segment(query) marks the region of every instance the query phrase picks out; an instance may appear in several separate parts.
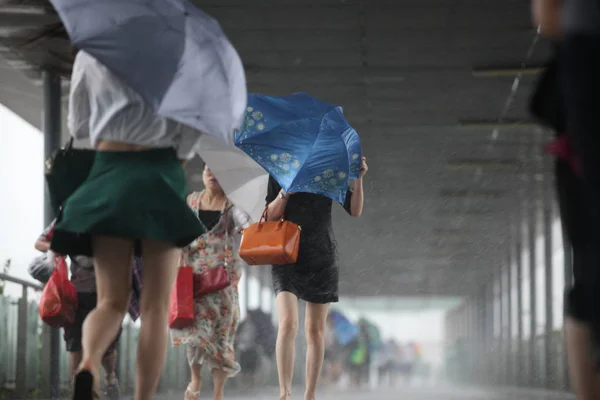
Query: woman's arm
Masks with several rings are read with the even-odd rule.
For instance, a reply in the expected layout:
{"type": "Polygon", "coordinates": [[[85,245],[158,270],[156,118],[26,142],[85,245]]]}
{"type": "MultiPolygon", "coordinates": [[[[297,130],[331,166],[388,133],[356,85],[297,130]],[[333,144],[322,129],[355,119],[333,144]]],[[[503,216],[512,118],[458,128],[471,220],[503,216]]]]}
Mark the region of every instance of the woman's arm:
{"type": "Polygon", "coordinates": [[[267,207],[268,221],[275,221],[279,220],[283,218],[289,197],[292,194],[286,194],[276,180],[271,177],[269,179],[268,190],[266,199],[267,207]]]}
{"type": "Polygon", "coordinates": [[[356,217],[361,216],[363,209],[364,201],[363,178],[368,171],[368,166],[366,162],[366,157],[362,157],[362,165],[359,177],[354,183],[353,188],[350,199],[349,210],[347,210],[351,216],[356,217]]]}
{"type": "Polygon", "coordinates": [[[531,6],[532,12],[533,24],[538,27],[538,31],[542,35],[552,39],[560,39],[563,33],[562,31],[561,20],[563,1],[561,0],[532,0],[531,6]]]}
{"type": "Polygon", "coordinates": [[[354,182],[353,189],[351,196],[350,215],[354,217],[358,217],[362,214],[364,202],[363,185],[363,179],[359,178],[354,182]]]}
{"type": "Polygon", "coordinates": [[[269,203],[268,208],[268,221],[276,221],[281,219],[284,215],[287,204],[290,194],[287,194],[281,189],[276,199],[269,203]]]}

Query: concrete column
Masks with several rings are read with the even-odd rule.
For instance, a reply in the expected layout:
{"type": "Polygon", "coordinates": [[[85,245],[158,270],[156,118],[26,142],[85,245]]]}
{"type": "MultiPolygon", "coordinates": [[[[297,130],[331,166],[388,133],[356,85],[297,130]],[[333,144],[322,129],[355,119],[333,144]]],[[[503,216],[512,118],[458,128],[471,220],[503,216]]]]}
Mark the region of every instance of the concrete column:
{"type": "Polygon", "coordinates": [[[524,370],[523,363],[524,338],[523,309],[523,287],[522,283],[523,279],[522,262],[522,228],[520,210],[515,219],[515,223],[513,224],[514,234],[513,238],[514,260],[516,264],[516,290],[517,292],[515,310],[517,317],[515,352],[516,352],[516,362],[515,369],[517,376],[516,384],[521,387],[524,383],[523,374],[524,370]]]}
{"type": "MultiPolygon", "coordinates": [[[[44,142],[44,154],[46,159],[54,154],[61,146],[61,78],[59,74],[49,71],[43,71],[43,91],[44,101],[43,120],[44,142]]],[[[50,373],[49,382],[51,398],[54,400],[59,398],[60,394],[60,332],[58,329],[51,329],[48,335],[49,339],[49,349],[50,373]]],[[[46,227],[56,217],[50,203],[48,190],[46,185],[45,189],[44,206],[44,221],[46,227]]]]}
{"type": "Polygon", "coordinates": [[[544,364],[547,368],[544,374],[544,386],[547,388],[556,388],[557,376],[557,358],[555,350],[553,305],[554,295],[553,291],[554,287],[553,243],[552,226],[554,217],[553,212],[554,194],[552,166],[552,161],[548,156],[544,163],[542,202],[543,202],[544,245],[545,293],[545,319],[544,352],[544,364]]]}
{"type": "Polygon", "coordinates": [[[265,267],[261,270],[263,275],[264,288],[269,292],[269,297],[263,298],[264,304],[263,312],[264,311],[268,313],[273,313],[274,301],[273,290],[271,276],[271,271],[270,267],[265,267]]]}
{"type": "Polygon", "coordinates": [[[499,306],[498,309],[499,314],[498,317],[499,328],[498,347],[497,383],[502,384],[506,383],[505,367],[506,363],[506,333],[504,328],[506,321],[506,314],[504,306],[504,295],[505,285],[502,274],[502,267],[500,266],[496,275],[496,279],[498,288],[498,294],[497,292],[499,306]]]}
{"type": "Polygon", "coordinates": [[[507,371],[506,376],[507,385],[513,386],[516,377],[514,373],[516,364],[514,359],[513,338],[513,300],[512,296],[513,286],[513,281],[512,277],[513,273],[512,268],[512,259],[510,249],[507,255],[507,261],[505,267],[506,272],[505,276],[506,282],[506,304],[507,310],[506,339],[506,355],[507,361],[505,367],[507,371]]]}
{"type": "Polygon", "coordinates": [[[541,146],[540,133],[534,133],[531,142],[531,148],[528,152],[530,156],[527,166],[527,211],[530,277],[530,328],[531,334],[529,342],[529,387],[538,387],[540,378],[537,363],[536,345],[537,327],[537,276],[536,272],[537,266],[536,246],[538,201],[540,198],[539,186],[536,178],[539,165],[539,151],[538,146],[541,146]]]}
{"type": "Polygon", "coordinates": [[[244,272],[243,276],[244,298],[244,313],[247,313],[249,309],[250,295],[250,266],[246,265],[244,268],[243,272],[244,272]]]}

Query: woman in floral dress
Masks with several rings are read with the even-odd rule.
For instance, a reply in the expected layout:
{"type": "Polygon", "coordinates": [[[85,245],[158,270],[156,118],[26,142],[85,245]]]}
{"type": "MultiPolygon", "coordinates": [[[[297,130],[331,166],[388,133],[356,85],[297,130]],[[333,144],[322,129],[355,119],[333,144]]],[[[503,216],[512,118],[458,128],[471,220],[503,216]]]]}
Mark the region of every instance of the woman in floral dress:
{"type": "Polygon", "coordinates": [[[239,301],[238,286],[241,276],[243,261],[238,257],[239,241],[239,231],[249,225],[250,217],[228,201],[222,189],[209,168],[205,167],[203,174],[203,181],[206,189],[201,192],[194,192],[188,196],[188,204],[207,228],[208,232],[199,237],[184,250],[183,263],[192,267],[196,275],[225,264],[231,284],[223,290],[195,298],[195,323],[186,329],[171,329],[172,345],[186,345],[188,361],[191,369],[191,381],[185,392],[185,400],[198,400],[201,388],[201,368],[204,363],[211,369],[214,386],[213,400],[222,400],[226,378],[236,375],[240,370],[239,363],[235,360],[234,339],[239,324],[239,301]]]}

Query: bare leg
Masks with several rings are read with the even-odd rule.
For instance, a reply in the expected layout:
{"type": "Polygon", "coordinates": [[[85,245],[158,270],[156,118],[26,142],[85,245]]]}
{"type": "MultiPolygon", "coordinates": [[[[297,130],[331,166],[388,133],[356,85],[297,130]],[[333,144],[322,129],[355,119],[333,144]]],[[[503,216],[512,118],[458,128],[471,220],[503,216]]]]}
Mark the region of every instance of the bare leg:
{"type": "Polygon", "coordinates": [[[78,352],[72,352],[69,354],[70,366],[70,376],[72,380],[74,376],[78,369],[81,362],[82,356],[82,352],[80,351],[78,352]]]}
{"type": "Polygon", "coordinates": [[[298,328],[298,300],[296,296],[289,292],[280,292],[276,298],[276,304],[279,316],[279,326],[276,345],[276,354],[280,394],[280,399],[287,400],[291,395],[291,388],[293,375],[295,356],[295,340],[298,328]]]}
{"type": "Polygon", "coordinates": [[[131,255],[133,247],[133,242],[125,239],[104,237],[95,237],[93,241],[95,270],[97,289],[97,307],[89,313],[84,322],[82,332],[82,340],[83,354],[80,369],[89,371],[93,374],[96,391],[99,392],[99,368],[105,352],[114,340],[119,330],[129,304],[131,289],[131,255]]]}
{"type": "Polygon", "coordinates": [[[118,357],[117,356],[117,351],[113,351],[112,353],[106,355],[102,360],[102,365],[105,371],[106,380],[107,384],[111,384],[116,382],[117,378],[116,373],[116,366],[118,357]]]}
{"type": "Polygon", "coordinates": [[[315,400],[317,385],[320,376],[324,357],[325,343],[325,331],[326,321],[329,305],[327,304],[321,304],[307,303],[306,314],[305,327],[307,343],[306,364],[306,381],[305,400],[315,400]]]}
{"type": "Polygon", "coordinates": [[[565,322],[565,331],[567,351],[567,355],[570,377],[579,400],[600,400],[600,377],[597,371],[596,364],[592,354],[594,354],[592,347],[592,338],[590,330],[585,324],[572,318],[567,318],[565,322]]]}
{"type": "Polygon", "coordinates": [[[224,389],[227,378],[227,373],[224,371],[216,368],[212,370],[213,384],[213,400],[223,400],[224,394],[224,389]]]}
{"type": "Polygon", "coordinates": [[[145,240],[142,244],[142,251],[144,274],[144,283],[140,306],[141,316],[141,324],[138,341],[136,375],[136,387],[134,400],[151,400],[155,394],[161,372],[164,366],[168,344],[168,318],[169,298],[177,273],[177,264],[181,251],[167,243],[145,240]]]}
{"type": "Polygon", "coordinates": [[[201,390],[201,375],[202,365],[197,363],[190,364],[191,380],[186,390],[185,396],[185,400],[198,400],[201,390]]]}

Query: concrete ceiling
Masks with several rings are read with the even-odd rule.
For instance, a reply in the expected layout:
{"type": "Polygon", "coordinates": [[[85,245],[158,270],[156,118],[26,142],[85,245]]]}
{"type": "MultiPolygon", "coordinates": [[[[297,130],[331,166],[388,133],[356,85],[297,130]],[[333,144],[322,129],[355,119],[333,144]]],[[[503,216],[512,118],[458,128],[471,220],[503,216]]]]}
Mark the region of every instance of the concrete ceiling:
{"type": "MultiPolygon", "coordinates": [[[[533,47],[535,33],[530,24],[528,1],[518,0],[336,0],[205,0],[198,5],[219,20],[246,64],[249,91],[277,95],[302,90],[331,103],[340,104],[362,138],[370,169],[366,182],[366,207],[362,219],[347,218],[338,208],[334,216],[340,254],[342,294],[396,296],[432,295],[457,296],[468,294],[506,259],[507,216],[516,208],[524,161],[530,157],[537,129],[529,125],[506,125],[497,129],[480,121],[527,121],[526,105],[534,77],[524,76],[515,86],[515,75],[483,77],[473,71],[482,68],[516,68],[543,63],[549,53],[547,44],[540,42],[533,47]]],[[[34,125],[40,126],[42,96],[34,63],[62,64],[62,58],[27,49],[15,53],[15,38],[31,35],[41,24],[52,22],[54,17],[23,13],[23,2],[4,3],[0,10],[0,71],[0,101],[34,125]]],[[[58,53],[64,53],[62,42],[52,43],[58,53]]],[[[189,167],[198,171],[199,161],[189,167]]]]}

